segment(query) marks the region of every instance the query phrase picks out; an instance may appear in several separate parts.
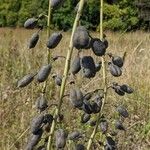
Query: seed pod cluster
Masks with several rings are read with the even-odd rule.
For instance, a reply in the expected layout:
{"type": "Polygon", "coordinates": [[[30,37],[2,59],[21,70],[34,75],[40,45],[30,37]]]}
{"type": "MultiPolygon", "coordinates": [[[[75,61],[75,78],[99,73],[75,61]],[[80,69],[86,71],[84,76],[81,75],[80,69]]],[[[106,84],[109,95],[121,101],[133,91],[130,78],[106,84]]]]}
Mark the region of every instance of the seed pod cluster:
{"type": "Polygon", "coordinates": [[[87,49],[89,47],[90,43],[90,39],[89,34],[87,30],[84,26],[78,26],[75,32],[73,39],[73,45],[76,49],[80,50],[81,49],[87,49]]]}
{"type": "Polygon", "coordinates": [[[58,33],[53,33],[49,38],[47,42],[47,46],[49,49],[53,49],[57,47],[57,46],[60,42],[62,38],[62,34],[60,32],[58,33]]]}
{"type": "Polygon", "coordinates": [[[48,77],[51,71],[52,66],[49,64],[47,65],[42,66],[37,75],[37,81],[40,82],[44,82],[48,77]]]}

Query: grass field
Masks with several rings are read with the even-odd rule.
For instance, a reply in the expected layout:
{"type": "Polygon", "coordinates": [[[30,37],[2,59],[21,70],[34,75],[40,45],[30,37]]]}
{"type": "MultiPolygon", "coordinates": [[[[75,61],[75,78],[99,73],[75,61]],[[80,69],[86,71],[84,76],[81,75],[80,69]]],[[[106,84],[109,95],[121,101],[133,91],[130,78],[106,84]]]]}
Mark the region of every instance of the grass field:
{"type": "MultiPolygon", "coordinates": [[[[34,31],[19,29],[6,29],[0,28],[0,121],[0,150],[23,150],[26,143],[29,133],[28,129],[32,118],[37,114],[34,103],[40,93],[42,86],[34,82],[28,86],[20,90],[16,89],[16,82],[22,77],[27,74],[38,70],[42,65],[46,63],[46,54],[47,50],[45,45],[46,41],[46,36],[45,32],[41,33],[39,42],[35,49],[29,50],[27,48],[27,42],[31,35],[34,31]]],[[[141,31],[126,33],[124,34],[111,32],[107,31],[106,33],[109,43],[109,47],[107,51],[122,56],[125,51],[127,52],[125,63],[123,70],[123,74],[121,77],[117,78],[112,77],[108,71],[107,77],[110,83],[114,81],[121,83],[126,83],[135,89],[134,94],[121,97],[117,95],[111,90],[108,93],[108,98],[104,110],[104,114],[108,117],[110,130],[113,130],[114,119],[117,117],[115,109],[115,105],[121,104],[125,105],[129,111],[130,115],[125,121],[126,132],[120,132],[116,137],[116,142],[117,140],[119,150],[150,150],[150,37],[149,33],[141,31]]],[[[77,110],[73,109],[67,97],[64,100],[62,111],[64,115],[64,122],[58,126],[63,126],[71,131],[76,127],[81,130],[87,129],[87,137],[94,127],[89,127],[88,125],[84,126],[80,124],[80,119],[81,113],[77,110]]],[[[102,86],[102,77],[101,73],[91,80],[85,79],[83,82],[81,74],[77,75],[76,85],[82,88],[83,94],[94,89],[102,86]]],[[[49,85],[47,89],[47,97],[49,100],[49,104],[57,104],[59,88],[55,86],[51,75],[49,78],[49,85]]],[[[52,56],[61,55],[65,56],[68,48],[69,43],[70,33],[63,33],[63,39],[56,49],[52,51],[52,56]]],[[[62,74],[63,70],[64,59],[59,59],[53,66],[52,72],[62,74]]],[[[92,51],[88,50],[86,52],[80,54],[82,55],[89,54],[94,56],[95,61],[99,61],[101,59],[93,55],[92,51]]],[[[66,94],[71,87],[72,86],[67,83],[66,94]]],[[[96,33],[90,33],[95,37],[100,36],[96,33]]],[[[73,57],[74,57],[78,50],[74,50],[73,57]]],[[[54,108],[50,108],[49,111],[53,113],[54,108]]],[[[97,134],[97,141],[99,138],[99,131],[97,134]]],[[[68,81],[72,79],[69,76],[68,81]]]]}

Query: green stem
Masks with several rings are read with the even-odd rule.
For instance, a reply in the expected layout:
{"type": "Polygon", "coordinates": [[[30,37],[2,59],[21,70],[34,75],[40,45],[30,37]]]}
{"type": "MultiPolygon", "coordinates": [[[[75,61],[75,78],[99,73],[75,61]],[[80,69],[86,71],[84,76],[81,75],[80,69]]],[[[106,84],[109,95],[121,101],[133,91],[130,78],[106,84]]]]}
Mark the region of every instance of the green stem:
{"type": "MultiPolygon", "coordinates": [[[[104,97],[102,102],[102,106],[100,111],[97,117],[97,121],[93,131],[88,142],[87,149],[88,150],[90,150],[94,139],[97,131],[100,120],[102,113],[104,105],[106,100],[107,92],[107,84],[106,71],[106,67],[105,56],[103,56],[102,59],[103,76],[104,92],[104,97]]],[[[100,39],[103,40],[103,0],[100,0],[100,39]]]]}
{"type": "Polygon", "coordinates": [[[47,147],[47,150],[51,150],[52,145],[52,141],[54,133],[55,128],[57,123],[56,120],[57,120],[57,116],[60,114],[60,110],[63,102],[63,98],[66,84],[68,73],[69,71],[71,58],[73,50],[73,37],[79,21],[81,15],[85,0],[80,0],[80,4],[79,7],[74,23],[71,36],[69,47],[66,59],[64,72],[63,77],[63,78],[60,91],[59,102],[58,107],[57,107],[54,115],[54,119],[52,123],[50,134],[47,147]]]}
{"type": "MultiPolygon", "coordinates": [[[[51,5],[51,0],[49,0],[49,6],[48,11],[47,24],[47,40],[49,38],[51,30],[50,31],[51,17],[52,12],[51,14],[52,10],[51,5]]],[[[47,62],[49,65],[50,61],[51,53],[49,49],[47,49],[47,62]]],[[[42,93],[45,93],[47,85],[47,79],[44,83],[43,90],[42,88],[42,93]]]]}

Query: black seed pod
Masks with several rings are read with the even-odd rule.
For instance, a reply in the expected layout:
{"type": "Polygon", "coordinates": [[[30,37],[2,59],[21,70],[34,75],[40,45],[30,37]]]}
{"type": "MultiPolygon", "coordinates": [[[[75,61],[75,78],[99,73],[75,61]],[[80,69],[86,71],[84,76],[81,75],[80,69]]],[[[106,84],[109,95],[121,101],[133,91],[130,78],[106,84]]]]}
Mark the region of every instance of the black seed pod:
{"type": "Polygon", "coordinates": [[[117,66],[120,67],[122,67],[124,63],[123,58],[119,56],[112,56],[112,63],[117,66]]]}
{"type": "Polygon", "coordinates": [[[71,89],[70,92],[70,100],[73,105],[73,106],[78,108],[82,106],[83,104],[83,95],[80,89],[76,88],[77,89],[71,89]]]}
{"type": "Polygon", "coordinates": [[[91,78],[95,76],[96,72],[95,63],[92,57],[90,56],[86,56],[82,57],[80,64],[81,62],[82,73],[83,71],[83,76],[87,78],[91,78]]]}
{"type": "Polygon", "coordinates": [[[125,84],[124,84],[120,86],[121,90],[129,94],[133,93],[134,91],[132,88],[125,84]]]}
{"type": "Polygon", "coordinates": [[[92,109],[92,113],[95,113],[93,114],[99,113],[100,109],[101,111],[101,107],[99,107],[97,103],[93,101],[91,104],[92,109]]]}
{"type": "Polygon", "coordinates": [[[106,146],[108,149],[109,150],[109,149],[112,150],[116,150],[116,144],[114,140],[113,141],[112,137],[108,136],[106,138],[106,146]]]}
{"type": "Polygon", "coordinates": [[[67,133],[62,129],[58,129],[55,134],[56,142],[56,147],[57,149],[61,149],[65,147],[66,143],[67,133]]]}
{"type": "Polygon", "coordinates": [[[84,100],[90,100],[92,96],[92,93],[87,93],[86,95],[85,93],[84,100]]]}
{"type": "Polygon", "coordinates": [[[44,120],[44,114],[43,116],[42,114],[34,118],[33,119],[31,123],[31,131],[33,134],[37,134],[38,131],[41,130],[42,125],[44,120]]]}
{"type": "Polygon", "coordinates": [[[92,41],[92,49],[95,55],[98,56],[103,56],[104,55],[106,51],[106,47],[104,43],[99,39],[98,38],[94,38],[92,41]]]}
{"type": "Polygon", "coordinates": [[[81,69],[80,60],[82,59],[78,56],[76,56],[73,61],[71,65],[71,73],[74,75],[78,73],[81,69]]]}
{"type": "Polygon", "coordinates": [[[100,70],[102,66],[102,62],[99,62],[95,64],[96,72],[100,71],[100,70]]]}
{"type": "Polygon", "coordinates": [[[125,95],[125,92],[121,90],[121,88],[118,84],[117,86],[113,86],[113,88],[118,95],[123,96],[125,95]]]}
{"type": "Polygon", "coordinates": [[[99,125],[100,129],[104,135],[107,131],[108,129],[108,122],[106,120],[102,120],[99,125]]]}
{"type": "Polygon", "coordinates": [[[75,131],[69,134],[68,135],[68,139],[71,140],[77,140],[82,137],[81,133],[79,131],[75,131]]]}
{"type": "Polygon", "coordinates": [[[92,107],[90,103],[91,102],[89,102],[85,100],[84,101],[82,107],[82,109],[85,113],[90,114],[92,114],[92,107]]]}
{"type": "Polygon", "coordinates": [[[25,149],[26,150],[33,150],[33,149],[39,142],[43,133],[43,131],[41,128],[36,134],[31,136],[29,140],[25,149]]]}
{"type": "Polygon", "coordinates": [[[53,116],[50,114],[45,114],[44,117],[43,123],[46,124],[47,123],[51,124],[53,120],[53,116]]]}
{"type": "Polygon", "coordinates": [[[74,150],[85,150],[85,146],[81,144],[77,144],[77,146],[76,144],[74,150]]]}
{"type": "Polygon", "coordinates": [[[57,7],[61,6],[61,4],[65,1],[63,0],[51,0],[51,7],[54,8],[59,8],[57,7]]]}
{"type": "Polygon", "coordinates": [[[123,106],[118,106],[116,110],[117,110],[120,115],[126,118],[129,116],[127,109],[123,106]]]}
{"type": "Polygon", "coordinates": [[[81,123],[85,123],[89,121],[91,117],[91,115],[86,113],[84,113],[81,117],[81,123]]]}
{"type": "Polygon", "coordinates": [[[37,106],[35,107],[41,111],[43,111],[48,107],[47,103],[48,103],[46,99],[43,94],[41,96],[37,98],[36,103],[35,105],[37,106]]]}
{"type": "Polygon", "coordinates": [[[62,34],[60,32],[58,33],[53,33],[49,38],[47,42],[47,47],[50,49],[54,49],[56,46],[57,48],[57,46],[60,42],[62,38],[62,34]]]}
{"type": "Polygon", "coordinates": [[[34,48],[36,45],[39,39],[39,34],[38,33],[34,33],[29,41],[28,46],[29,49],[34,48]]]}
{"type": "Polygon", "coordinates": [[[122,75],[122,70],[117,66],[113,64],[109,63],[109,68],[110,72],[113,76],[118,77],[122,75]]]}
{"type": "Polygon", "coordinates": [[[77,49],[87,49],[85,48],[89,47],[90,39],[88,32],[84,26],[81,26],[77,27],[77,28],[74,35],[73,40],[73,46],[77,49]]]}
{"type": "Polygon", "coordinates": [[[32,29],[35,28],[36,24],[37,26],[38,19],[34,18],[30,18],[26,20],[24,24],[24,27],[28,29],[32,29]]]}
{"type": "Polygon", "coordinates": [[[48,77],[51,71],[52,66],[49,64],[47,65],[46,65],[42,67],[41,68],[38,73],[37,76],[37,81],[40,82],[44,82],[48,77]]]}
{"type": "Polygon", "coordinates": [[[18,81],[17,86],[18,87],[20,87],[21,88],[26,86],[32,82],[34,78],[35,74],[29,74],[25,76],[20,80],[18,81]]]}
{"type": "Polygon", "coordinates": [[[119,130],[124,130],[125,132],[125,129],[121,121],[120,120],[116,120],[115,123],[115,128],[119,130]]]}

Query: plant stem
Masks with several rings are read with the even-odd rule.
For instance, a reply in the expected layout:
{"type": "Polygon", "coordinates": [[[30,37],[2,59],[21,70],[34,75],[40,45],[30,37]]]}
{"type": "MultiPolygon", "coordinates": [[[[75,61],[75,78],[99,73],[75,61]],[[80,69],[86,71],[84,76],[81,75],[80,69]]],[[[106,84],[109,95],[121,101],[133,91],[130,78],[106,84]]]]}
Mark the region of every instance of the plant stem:
{"type": "Polygon", "coordinates": [[[81,15],[85,0],[80,0],[80,4],[79,7],[74,23],[71,36],[69,47],[66,59],[64,71],[63,78],[60,91],[59,102],[58,107],[57,107],[54,115],[54,119],[52,123],[50,134],[47,147],[47,150],[51,150],[52,145],[52,141],[54,133],[54,132],[57,122],[56,123],[57,117],[60,113],[61,106],[63,102],[63,98],[66,84],[68,73],[69,71],[71,58],[73,50],[73,37],[79,21],[81,15]]]}
{"type": "MultiPolygon", "coordinates": [[[[103,56],[102,59],[103,77],[104,91],[104,97],[102,103],[101,109],[97,117],[97,121],[93,131],[90,138],[88,142],[87,149],[88,150],[92,149],[91,148],[91,146],[92,144],[97,131],[100,120],[104,105],[106,100],[107,90],[107,84],[106,71],[106,67],[105,56],[103,56]]],[[[100,0],[100,39],[103,40],[103,0],[100,0]]]]}
{"type": "MultiPolygon", "coordinates": [[[[47,40],[49,38],[51,30],[50,31],[51,18],[51,14],[52,10],[51,5],[51,0],[49,0],[49,6],[48,11],[47,24],[47,40]]],[[[49,65],[50,61],[51,53],[49,49],[47,49],[47,62],[49,65]]],[[[44,83],[43,90],[42,88],[42,93],[45,93],[47,85],[47,79],[44,83]]]]}

